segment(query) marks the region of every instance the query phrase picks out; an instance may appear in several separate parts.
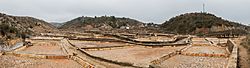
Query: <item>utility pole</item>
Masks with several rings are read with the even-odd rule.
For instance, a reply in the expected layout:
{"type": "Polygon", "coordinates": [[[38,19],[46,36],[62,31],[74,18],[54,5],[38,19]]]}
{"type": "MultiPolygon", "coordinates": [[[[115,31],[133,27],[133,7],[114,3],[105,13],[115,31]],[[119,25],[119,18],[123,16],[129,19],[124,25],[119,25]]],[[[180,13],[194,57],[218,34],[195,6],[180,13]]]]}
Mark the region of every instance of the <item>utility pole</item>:
{"type": "MultiPolygon", "coordinates": [[[[204,15],[205,11],[205,4],[203,2],[203,6],[201,7],[203,7],[202,14],[202,19],[201,20],[203,24],[204,22],[204,17],[205,13],[204,15]]],[[[205,37],[205,36],[204,35],[204,37],[205,37]]]]}
{"type": "Polygon", "coordinates": [[[203,3],[203,11],[201,12],[205,13],[205,3],[203,3]]]}

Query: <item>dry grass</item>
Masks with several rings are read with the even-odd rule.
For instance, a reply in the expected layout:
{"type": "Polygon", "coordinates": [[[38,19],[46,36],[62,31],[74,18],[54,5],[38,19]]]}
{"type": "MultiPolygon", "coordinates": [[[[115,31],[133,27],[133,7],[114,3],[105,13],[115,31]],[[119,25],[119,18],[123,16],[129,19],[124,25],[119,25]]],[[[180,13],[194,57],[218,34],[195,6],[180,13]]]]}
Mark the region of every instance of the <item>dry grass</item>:
{"type": "Polygon", "coordinates": [[[242,47],[238,50],[243,51],[245,52],[240,52],[239,64],[238,62],[239,66],[239,68],[249,68],[250,64],[250,35],[247,35],[245,39],[244,38],[240,44],[242,47]]]}
{"type": "MultiPolygon", "coordinates": [[[[243,43],[242,41],[241,45],[248,50],[248,54],[250,59],[250,35],[247,35],[245,39],[243,39],[243,43]]],[[[249,62],[250,62],[250,61],[249,60],[249,62]]]]}

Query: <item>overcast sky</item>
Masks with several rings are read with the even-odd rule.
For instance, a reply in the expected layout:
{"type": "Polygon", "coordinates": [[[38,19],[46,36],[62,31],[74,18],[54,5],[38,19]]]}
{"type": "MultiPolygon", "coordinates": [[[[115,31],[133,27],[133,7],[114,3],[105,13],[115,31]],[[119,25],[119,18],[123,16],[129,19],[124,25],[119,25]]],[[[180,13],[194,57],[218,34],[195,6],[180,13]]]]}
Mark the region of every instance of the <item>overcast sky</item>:
{"type": "Polygon", "coordinates": [[[166,20],[177,15],[178,15],[189,12],[198,12],[202,11],[202,4],[204,3],[206,4],[205,8],[207,12],[212,13],[218,16],[231,21],[239,22],[245,24],[250,24],[250,0],[0,0],[0,12],[12,15],[25,16],[30,16],[45,20],[45,21],[52,22],[64,22],[80,16],[97,16],[110,15],[122,17],[127,17],[131,18],[136,19],[143,22],[147,22],[162,23],[166,20]]]}

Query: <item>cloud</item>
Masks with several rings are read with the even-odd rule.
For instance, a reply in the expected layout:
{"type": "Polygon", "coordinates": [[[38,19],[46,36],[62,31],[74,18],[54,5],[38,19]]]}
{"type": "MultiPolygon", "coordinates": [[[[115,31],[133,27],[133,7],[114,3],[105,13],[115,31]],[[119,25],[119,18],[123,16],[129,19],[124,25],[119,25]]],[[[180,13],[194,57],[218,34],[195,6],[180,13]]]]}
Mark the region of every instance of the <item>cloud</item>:
{"type": "Polygon", "coordinates": [[[70,20],[79,16],[99,16],[106,15],[123,16],[132,18],[145,22],[163,23],[166,19],[167,20],[172,17],[177,15],[189,12],[198,12],[202,11],[202,4],[205,3],[206,5],[206,11],[212,13],[216,14],[216,15],[232,21],[240,22],[245,24],[249,24],[250,20],[250,13],[250,9],[247,9],[248,6],[250,6],[250,1],[248,0],[0,0],[0,12],[3,12],[9,14],[25,16],[31,16],[43,19],[50,22],[64,22],[70,20]]]}

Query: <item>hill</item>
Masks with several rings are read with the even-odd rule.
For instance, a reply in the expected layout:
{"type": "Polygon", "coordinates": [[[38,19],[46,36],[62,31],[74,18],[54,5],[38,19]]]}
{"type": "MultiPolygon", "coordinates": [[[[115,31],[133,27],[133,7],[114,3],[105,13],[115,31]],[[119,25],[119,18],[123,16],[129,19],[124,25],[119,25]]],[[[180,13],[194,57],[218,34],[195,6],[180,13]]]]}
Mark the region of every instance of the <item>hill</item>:
{"type": "Polygon", "coordinates": [[[24,37],[30,35],[38,34],[42,32],[51,32],[57,29],[50,24],[42,20],[37,19],[32,17],[13,16],[4,14],[2,13],[0,13],[0,41],[2,44],[3,40],[4,42],[8,42],[5,40],[9,40],[16,39],[22,37],[24,37]]]}
{"type": "Polygon", "coordinates": [[[106,30],[123,29],[134,29],[142,27],[144,27],[143,23],[133,19],[127,18],[120,18],[113,16],[109,16],[93,17],[87,17],[81,16],[83,17],[79,17],[72,20],[64,23],[65,24],[61,26],[60,29],[68,29],[73,30],[71,29],[75,30],[79,29],[80,30],[91,30],[95,29],[100,30],[106,30]]]}
{"type": "Polygon", "coordinates": [[[60,27],[64,24],[63,23],[51,22],[50,24],[56,27],[60,27]]]}
{"type": "Polygon", "coordinates": [[[165,31],[171,31],[175,33],[184,34],[205,34],[209,33],[220,32],[234,30],[242,30],[246,32],[244,32],[245,34],[248,29],[249,31],[249,27],[238,23],[222,19],[221,17],[218,17],[212,14],[208,13],[185,13],[187,14],[182,14],[178,16],[172,18],[168,21],[164,22],[161,26],[161,30],[162,29],[165,31]]]}

